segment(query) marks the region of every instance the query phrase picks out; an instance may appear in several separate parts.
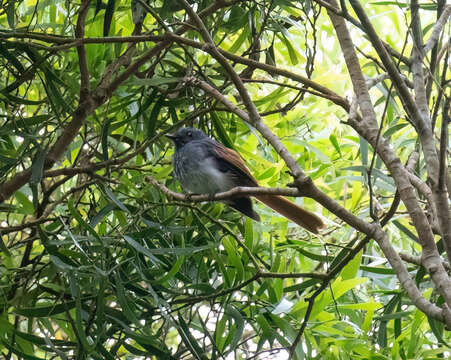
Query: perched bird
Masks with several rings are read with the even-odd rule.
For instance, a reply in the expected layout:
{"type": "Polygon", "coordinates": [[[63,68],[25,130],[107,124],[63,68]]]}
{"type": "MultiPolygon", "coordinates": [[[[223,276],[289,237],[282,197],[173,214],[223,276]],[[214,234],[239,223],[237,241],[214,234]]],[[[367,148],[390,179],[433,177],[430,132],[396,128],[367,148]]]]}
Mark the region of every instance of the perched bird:
{"type": "MultiPolygon", "coordinates": [[[[173,159],[174,172],[184,189],[194,194],[213,194],[227,191],[239,186],[250,187],[258,187],[258,182],[251,174],[240,155],[235,151],[212,139],[200,130],[188,127],[181,128],[174,134],[165,135],[175,143],[175,151],[173,159]]],[[[299,207],[282,196],[272,195],[255,195],[256,198],[277,212],[304,228],[316,234],[324,225],[321,219],[314,214],[299,207]]],[[[254,220],[259,221],[260,217],[254,210],[249,196],[241,196],[226,200],[227,204],[254,220]]]]}

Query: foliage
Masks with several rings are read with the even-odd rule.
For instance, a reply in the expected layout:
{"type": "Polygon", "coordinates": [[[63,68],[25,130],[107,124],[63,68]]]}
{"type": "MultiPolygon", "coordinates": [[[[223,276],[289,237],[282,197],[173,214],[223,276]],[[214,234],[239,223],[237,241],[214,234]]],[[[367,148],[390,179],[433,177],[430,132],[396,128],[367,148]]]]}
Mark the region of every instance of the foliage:
{"type": "MultiPolygon", "coordinates": [[[[440,308],[446,301],[429,266],[419,259],[427,249],[404,198],[397,175],[388,167],[383,149],[376,153],[370,138],[353,123],[355,92],[343,55],[347,55],[331,22],[330,10],[340,6],[333,1],[290,0],[174,1],[46,1],[11,0],[0,2],[0,131],[1,206],[0,277],[0,350],[6,359],[234,359],[287,358],[290,353],[294,359],[436,359],[449,357],[450,336],[444,319],[421,309],[402,279],[407,271],[427,303],[440,308]],[[263,220],[257,224],[219,202],[178,201],[164,190],[183,192],[172,176],[171,143],[163,136],[182,125],[195,125],[241,154],[261,186],[282,188],[298,177],[293,166],[301,167],[324,198],[307,186],[297,194],[296,202],[323,217],[328,227],[320,237],[308,233],[261,205],[256,206],[263,220]],[[273,143],[251,115],[251,107],[231,71],[238,75],[264,123],[277,138],[273,143]],[[220,52],[212,49],[187,5],[198,15],[220,52]],[[279,138],[295,161],[291,165],[277,146],[279,138]],[[371,223],[383,227],[387,242],[372,232],[371,223]],[[388,243],[403,260],[394,265],[392,254],[382,245],[388,243]],[[234,104],[249,115],[249,122],[228,104],[234,104]]],[[[377,115],[381,138],[387,139],[397,155],[424,187],[430,172],[418,130],[402,96],[385,69],[362,21],[350,6],[343,11],[365,76],[369,79],[371,100],[377,115]]],[[[379,37],[392,49],[393,60],[409,86],[415,76],[409,61],[413,48],[415,3],[380,1],[364,3],[379,37]]],[[[449,23],[425,58],[427,106],[439,153],[449,155],[446,114],[449,109],[449,23]]],[[[438,17],[448,10],[444,1],[420,4],[422,39],[431,38],[438,17]]],[[[415,192],[419,207],[434,217],[425,193],[415,192]]],[[[446,237],[435,231],[439,254],[446,260],[446,237]]],[[[432,224],[446,234],[446,226],[433,219],[432,224]]]]}

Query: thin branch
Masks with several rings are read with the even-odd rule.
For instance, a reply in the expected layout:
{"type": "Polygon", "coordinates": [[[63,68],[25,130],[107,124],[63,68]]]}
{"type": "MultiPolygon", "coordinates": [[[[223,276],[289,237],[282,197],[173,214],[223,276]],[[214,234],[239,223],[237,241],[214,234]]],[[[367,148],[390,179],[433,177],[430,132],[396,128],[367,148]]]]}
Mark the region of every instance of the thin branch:
{"type": "MultiPolygon", "coordinates": [[[[86,97],[89,92],[90,82],[90,77],[87,63],[85,47],[81,45],[77,45],[77,49],[81,80],[80,95],[80,99],[84,99],[85,95],[86,97]]],[[[80,8],[77,22],[75,30],[75,37],[83,40],[84,34],[85,21],[89,8],[90,0],[83,0],[80,8]]]]}
{"type": "Polygon", "coordinates": [[[207,295],[201,296],[194,296],[190,295],[183,299],[173,300],[171,304],[181,304],[188,303],[192,304],[204,301],[212,300],[217,298],[231,294],[245,287],[251,283],[261,278],[275,278],[286,279],[307,278],[322,279],[326,278],[326,274],[316,273],[317,272],[307,273],[282,273],[262,272],[258,272],[247,280],[233,287],[219,291],[219,292],[207,295]]]}
{"type": "MultiPolygon", "coordinates": [[[[402,260],[403,260],[406,262],[414,264],[420,266],[422,266],[421,256],[416,256],[409,253],[400,252],[399,254],[402,260]]],[[[442,263],[446,270],[449,271],[451,270],[450,264],[448,262],[444,261],[442,263]]]]}
{"type": "Polygon", "coordinates": [[[447,23],[449,18],[451,15],[451,4],[447,4],[449,5],[446,5],[440,17],[437,21],[434,26],[431,34],[429,38],[423,48],[424,54],[428,53],[434,47],[438,40],[445,24],[447,23]]]}
{"type": "Polygon", "coordinates": [[[184,78],[184,82],[187,84],[191,84],[197,86],[202,89],[209,94],[226,106],[228,110],[235,114],[246,122],[252,125],[252,122],[247,112],[241,109],[233,103],[225,96],[215,88],[206,82],[194,77],[189,76],[184,78]]]}
{"type": "Polygon", "coordinates": [[[53,221],[57,219],[55,218],[44,216],[46,217],[42,216],[40,218],[28,221],[23,223],[19,225],[8,226],[4,226],[0,227],[0,234],[3,235],[14,232],[20,231],[25,229],[30,228],[36,225],[50,221],[53,221]]]}
{"type": "Polygon", "coordinates": [[[304,195],[297,189],[291,188],[276,188],[254,187],[236,187],[228,191],[214,194],[184,194],[175,192],[171,190],[164,185],[160,183],[154,178],[151,175],[146,176],[146,180],[151,183],[170,198],[180,201],[194,202],[215,201],[220,201],[236,197],[260,195],[278,195],[296,197],[300,197],[304,195]]]}
{"type": "Polygon", "coordinates": [[[243,82],[248,83],[264,83],[277,85],[282,87],[286,87],[300,91],[309,93],[316,96],[324,98],[336,103],[338,100],[342,104],[348,103],[345,98],[341,97],[337,94],[333,95],[329,93],[320,92],[315,90],[310,89],[308,86],[301,87],[272,80],[266,79],[242,79],[243,82]]]}

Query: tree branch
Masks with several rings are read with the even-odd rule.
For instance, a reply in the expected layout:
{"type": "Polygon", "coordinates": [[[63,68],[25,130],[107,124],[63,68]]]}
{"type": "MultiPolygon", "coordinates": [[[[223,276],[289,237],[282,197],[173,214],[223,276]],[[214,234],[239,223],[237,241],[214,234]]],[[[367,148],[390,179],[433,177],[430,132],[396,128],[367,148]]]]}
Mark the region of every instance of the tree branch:
{"type": "Polygon", "coordinates": [[[214,194],[184,194],[175,192],[171,190],[164,185],[160,183],[154,178],[149,175],[145,179],[151,183],[169,197],[181,201],[195,202],[214,201],[220,201],[236,197],[259,195],[277,195],[295,197],[300,197],[304,196],[298,189],[290,188],[276,188],[254,187],[236,187],[228,191],[214,194]]]}
{"type": "MultiPolygon", "coordinates": [[[[87,63],[85,46],[81,44],[77,45],[77,49],[79,64],[81,79],[80,93],[80,97],[81,101],[88,95],[90,88],[90,77],[87,63]]],[[[85,21],[89,8],[90,0],[83,0],[80,8],[77,22],[75,30],[75,38],[82,39],[84,38],[84,33],[85,21]]]]}
{"type": "Polygon", "coordinates": [[[447,4],[449,5],[446,5],[440,17],[437,21],[434,26],[431,34],[429,38],[423,48],[423,50],[424,54],[428,53],[434,47],[438,40],[445,24],[447,23],[449,18],[451,15],[451,4],[447,4]]]}
{"type": "MultiPolygon", "coordinates": [[[[390,143],[382,137],[378,137],[378,128],[376,118],[371,101],[368,102],[368,95],[364,94],[367,90],[361,74],[360,65],[356,59],[352,59],[354,55],[345,53],[345,58],[351,78],[356,77],[353,81],[354,88],[364,119],[360,121],[350,118],[349,122],[360,135],[370,143],[388,168],[394,179],[401,198],[406,206],[416,228],[423,248],[423,257],[425,267],[450,307],[451,301],[451,282],[441,263],[440,258],[434,239],[431,227],[424,213],[419,205],[409,179],[409,173],[394,152],[390,143]]],[[[422,297],[415,285],[411,280],[397,253],[392,247],[382,230],[378,229],[375,233],[375,239],[392,265],[401,283],[408,291],[410,298],[417,303],[423,311],[431,311],[437,316],[437,311],[426,305],[427,301],[422,297]]],[[[383,47],[363,9],[358,1],[351,0],[352,5],[367,31],[371,41],[378,52],[395,84],[400,90],[404,89],[407,94],[405,98],[405,103],[412,102],[409,106],[416,115],[417,124],[421,122],[421,117],[396,68],[383,47]]],[[[353,44],[343,19],[330,12],[329,15],[334,25],[343,52],[354,52],[353,44]]],[[[442,321],[447,317],[440,314],[442,321]]],[[[329,0],[329,3],[334,3],[334,0],[329,0]]]]}

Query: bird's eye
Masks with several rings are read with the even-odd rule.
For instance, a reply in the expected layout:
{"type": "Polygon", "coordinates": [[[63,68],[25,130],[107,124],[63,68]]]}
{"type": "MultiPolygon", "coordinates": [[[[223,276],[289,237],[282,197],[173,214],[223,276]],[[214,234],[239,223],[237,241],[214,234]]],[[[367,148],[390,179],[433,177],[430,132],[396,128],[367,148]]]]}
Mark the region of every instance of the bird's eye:
{"type": "Polygon", "coordinates": [[[187,135],[190,137],[192,137],[192,132],[188,132],[187,135]]]}

